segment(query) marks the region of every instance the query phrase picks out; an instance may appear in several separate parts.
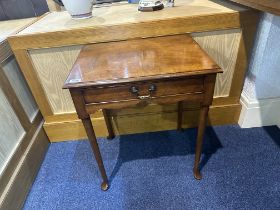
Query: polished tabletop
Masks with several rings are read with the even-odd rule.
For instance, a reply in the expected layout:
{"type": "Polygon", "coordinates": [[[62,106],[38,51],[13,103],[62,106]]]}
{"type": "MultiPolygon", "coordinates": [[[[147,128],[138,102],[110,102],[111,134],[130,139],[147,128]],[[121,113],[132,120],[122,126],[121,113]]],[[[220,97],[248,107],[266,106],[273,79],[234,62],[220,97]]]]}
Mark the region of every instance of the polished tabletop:
{"type": "Polygon", "coordinates": [[[221,72],[220,68],[200,47],[192,38],[190,35],[185,34],[183,35],[177,35],[161,37],[141,39],[86,45],[81,51],[64,85],[64,88],[72,88],[84,86],[96,86],[140,81],[152,79],[168,78],[182,76],[189,76],[194,75],[216,73],[221,72]]]}

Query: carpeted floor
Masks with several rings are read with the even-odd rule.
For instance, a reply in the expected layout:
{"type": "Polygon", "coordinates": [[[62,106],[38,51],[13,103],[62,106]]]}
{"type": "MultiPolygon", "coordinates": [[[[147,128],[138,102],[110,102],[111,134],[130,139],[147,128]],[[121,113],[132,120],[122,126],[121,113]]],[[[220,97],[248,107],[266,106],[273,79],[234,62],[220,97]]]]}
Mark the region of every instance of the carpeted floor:
{"type": "Polygon", "coordinates": [[[276,127],[270,127],[247,129],[241,129],[237,126],[217,126],[219,127],[208,128],[205,140],[203,158],[201,164],[203,179],[199,181],[194,180],[192,172],[194,157],[194,152],[196,129],[188,129],[181,133],[170,131],[121,136],[111,141],[99,139],[100,148],[111,184],[110,188],[106,193],[100,190],[100,177],[88,141],[72,141],[52,144],[49,149],[40,171],[23,208],[27,210],[54,209],[100,209],[104,210],[121,209],[135,210],[140,209],[191,209],[213,209],[217,210],[226,209],[280,209],[280,130],[276,127]]]}

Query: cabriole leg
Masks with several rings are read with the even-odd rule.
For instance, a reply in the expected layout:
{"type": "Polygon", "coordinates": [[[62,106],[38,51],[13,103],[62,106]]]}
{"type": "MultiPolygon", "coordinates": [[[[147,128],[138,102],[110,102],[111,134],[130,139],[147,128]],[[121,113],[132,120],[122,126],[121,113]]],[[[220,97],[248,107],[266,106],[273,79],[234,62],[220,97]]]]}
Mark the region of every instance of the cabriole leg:
{"type": "Polygon", "coordinates": [[[193,171],[195,179],[200,180],[202,177],[199,170],[199,164],[201,156],[203,141],[204,134],[206,125],[207,115],[208,117],[209,106],[203,106],[200,111],[199,121],[197,138],[196,145],[195,157],[195,161],[193,171]]]}
{"type": "Polygon", "coordinates": [[[109,187],[108,179],[106,173],[103,163],[102,157],[100,152],[98,144],[96,138],[95,134],[90,117],[89,117],[85,119],[82,119],[83,124],[85,129],[90,143],[96,160],[102,177],[103,181],[101,185],[101,189],[104,191],[106,191],[109,187]]]}

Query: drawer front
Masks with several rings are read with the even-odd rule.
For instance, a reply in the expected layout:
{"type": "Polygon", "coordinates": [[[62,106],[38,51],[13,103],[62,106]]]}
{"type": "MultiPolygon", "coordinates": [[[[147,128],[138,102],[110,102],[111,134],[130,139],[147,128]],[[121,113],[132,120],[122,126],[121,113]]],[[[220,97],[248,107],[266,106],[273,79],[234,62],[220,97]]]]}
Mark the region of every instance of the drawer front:
{"type": "Polygon", "coordinates": [[[110,102],[127,100],[136,99],[155,98],[173,95],[182,94],[188,94],[200,92],[203,92],[203,77],[198,77],[196,78],[182,79],[174,80],[160,81],[142,82],[111,87],[98,88],[94,88],[85,90],[84,95],[85,101],[88,105],[88,103],[95,103],[110,102]]]}

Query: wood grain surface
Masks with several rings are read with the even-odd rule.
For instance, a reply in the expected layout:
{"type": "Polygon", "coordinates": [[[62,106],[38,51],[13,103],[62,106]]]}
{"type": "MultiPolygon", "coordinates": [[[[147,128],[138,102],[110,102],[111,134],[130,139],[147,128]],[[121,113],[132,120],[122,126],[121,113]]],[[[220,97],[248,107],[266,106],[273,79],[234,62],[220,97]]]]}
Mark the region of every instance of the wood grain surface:
{"type": "Polygon", "coordinates": [[[1,141],[0,148],[0,174],[9,160],[9,159],[13,153],[16,148],[16,146],[23,137],[25,133],[25,132],[20,122],[15,113],[11,107],[7,99],[2,90],[1,88],[0,90],[0,111],[1,109],[0,116],[0,143],[1,141]]]}
{"type": "Polygon", "coordinates": [[[27,18],[25,19],[12,20],[4,21],[0,21],[0,43],[4,40],[10,35],[13,34],[23,27],[31,23],[38,18],[27,18]]]}
{"type": "Polygon", "coordinates": [[[23,107],[25,111],[29,118],[30,122],[32,122],[34,118],[38,111],[38,108],[34,99],[24,78],[18,66],[14,57],[13,57],[2,66],[3,70],[16,94],[16,95],[23,107]]]}
{"type": "MultiPolygon", "coordinates": [[[[19,141],[10,157],[7,165],[2,173],[1,172],[0,179],[0,209],[3,202],[3,198],[7,192],[6,188],[9,188],[11,182],[15,181],[19,182],[22,180],[15,180],[12,178],[15,171],[18,166],[18,164],[21,160],[25,158],[24,153],[32,141],[32,139],[36,133],[37,128],[39,127],[37,126],[42,127],[42,119],[43,121],[42,114],[38,113],[35,118],[33,122],[29,127],[26,132],[21,141],[19,141]]],[[[20,189],[24,190],[23,188],[20,189]]]]}
{"type": "Polygon", "coordinates": [[[75,111],[69,92],[69,91],[61,89],[62,87],[82,47],[83,46],[70,46],[72,47],[55,48],[34,50],[30,51],[30,56],[32,60],[39,79],[46,94],[49,103],[52,109],[55,114],[71,112],[75,111]]]}
{"type": "MultiPolygon", "coordinates": [[[[48,100],[51,105],[53,111],[57,114],[68,113],[75,112],[75,111],[69,92],[61,89],[65,80],[69,73],[72,66],[77,58],[82,46],[73,46],[69,47],[30,50],[29,53],[35,68],[36,73],[40,79],[48,100]]],[[[224,96],[228,94],[227,92],[231,85],[229,79],[232,75],[234,66],[231,59],[227,60],[228,57],[224,57],[224,52],[226,55],[230,54],[234,57],[238,50],[238,43],[239,30],[220,30],[222,31],[197,33],[191,34],[194,38],[209,55],[221,66],[224,71],[223,75],[218,75],[215,92],[215,97],[224,96]],[[223,85],[219,82],[223,82],[223,85]]]]}
{"type": "Polygon", "coordinates": [[[176,7],[170,8],[153,13],[140,13],[135,10],[137,5],[127,4],[103,8],[98,8],[95,18],[82,21],[71,20],[66,12],[64,19],[62,13],[51,13],[42,18],[19,34],[9,37],[9,42],[13,49],[25,49],[44,48],[95,43],[146,37],[165,36],[165,35],[197,32],[235,28],[240,28],[243,21],[251,21],[247,18],[241,18],[241,16],[250,16],[257,12],[244,9],[241,7],[237,7],[231,4],[227,4],[223,1],[214,1],[200,0],[196,1],[188,0],[189,1],[180,0],[176,7]]]}
{"type": "Polygon", "coordinates": [[[212,15],[224,13],[235,13],[247,10],[244,7],[226,3],[220,0],[213,1],[203,0],[176,0],[176,7],[172,8],[166,8],[157,12],[147,13],[138,11],[138,5],[136,4],[119,3],[108,6],[93,8],[93,18],[82,20],[73,20],[67,11],[61,12],[53,12],[43,18],[19,33],[19,35],[22,35],[46,32],[64,31],[81,28],[91,27],[119,25],[128,23],[131,24],[143,22],[148,22],[166,19],[172,19],[184,17],[190,17],[212,15]]]}
{"type": "Polygon", "coordinates": [[[41,112],[44,116],[50,115],[54,114],[50,106],[46,96],[45,92],[39,79],[37,74],[34,71],[34,69],[32,61],[27,51],[25,50],[18,50],[14,51],[14,54],[22,72],[26,80],[35,99],[39,107],[41,112]]]}
{"type": "Polygon", "coordinates": [[[0,21],[0,63],[1,63],[7,59],[8,57],[12,55],[12,52],[7,40],[7,37],[15,34],[26,27],[38,19],[36,18],[25,18],[27,19],[12,20],[4,21],[0,21]]]}
{"type": "MultiPolygon", "coordinates": [[[[147,111],[151,109],[151,106],[138,110],[139,114],[133,114],[135,109],[114,110],[121,113],[116,114],[113,113],[113,125],[116,136],[117,135],[150,132],[166,130],[172,130],[177,128],[177,110],[171,111],[168,107],[171,109],[177,107],[173,105],[166,106],[162,106],[162,110],[166,110],[162,113],[156,106],[153,114],[147,111]],[[142,109],[143,113],[140,113],[142,109]],[[121,115],[122,112],[125,115],[121,115]]],[[[51,142],[58,142],[68,140],[85,139],[86,135],[82,123],[78,118],[75,119],[67,117],[69,118],[64,120],[50,123],[45,122],[44,127],[51,142]]],[[[232,124],[237,122],[241,108],[240,104],[230,104],[232,105],[214,107],[210,108],[208,124],[215,125],[232,124]]],[[[185,110],[183,117],[183,127],[188,128],[197,126],[198,114],[198,110],[185,110]]],[[[92,122],[96,131],[96,135],[99,137],[103,137],[108,136],[106,125],[103,117],[93,117],[92,122]]]]}
{"type": "Polygon", "coordinates": [[[35,179],[39,170],[48,148],[49,141],[42,126],[43,122],[44,121],[40,121],[40,123],[36,124],[36,128],[32,134],[33,134],[30,139],[27,140],[28,144],[26,149],[19,152],[20,158],[19,162],[18,160],[14,166],[15,167],[12,173],[13,174],[9,174],[9,181],[5,183],[8,185],[4,188],[4,192],[1,197],[0,209],[22,209],[26,198],[35,179]]]}
{"type": "Polygon", "coordinates": [[[168,95],[179,94],[192,93],[199,92],[203,92],[203,78],[191,78],[187,80],[181,79],[182,80],[160,81],[162,82],[155,81],[135,83],[128,85],[130,86],[124,85],[112,86],[105,88],[96,88],[84,91],[84,99],[86,103],[110,102],[119,100],[123,100],[138,99],[137,95],[132,93],[130,89],[133,86],[138,89],[138,94],[142,95],[146,95],[151,94],[152,97],[159,97],[168,95]],[[149,89],[151,85],[157,89],[153,92],[150,92],[149,89]]]}
{"type": "Polygon", "coordinates": [[[187,33],[182,35],[178,35],[152,38],[103,43],[88,45],[83,48],[69,74],[63,88],[69,88],[84,87],[88,86],[92,87],[135,82],[160,79],[164,78],[168,79],[187,76],[202,75],[222,72],[216,64],[187,33]]]}
{"type": "MultiPolygon", "coordinates": [[[[80,45],[105,41],[110,41],[128,39],[139,37],[166,35],[190,32],[198,32],[213,31],[231,29],[242,28],[242,36],[243,44],[239,45],[238,56],[230,88],[230,93],[228,97],[219,97],[216,86],[216,98],[214,101],[215,106],[227,105],[232,107],[239,107],[232,113],[237,113],[240,107],[238,103],[247,66],[247,62],[248,58],[246,53],[250,50],[250,44],[253,39],[254,34],[254,30],[245,30],[255,24],[258,17],[258,12],[242,8],[234,9],[224,1],[210,1],[202,0],[205,2],[191,8],[192,11],[185,9],[178,18],[167,18],[163,17],[154,21],[138,22],[135,24],[129,22],[118,25],[111,25],[108,27],[103,27],[95,26],[94,21],[103,21],[97,18],[86,21],[72,21],[66,12],[64,17],[58,14],[54,15],[57,19],[52,23],[52,17],[48,15],[42,18],[37,30],[42,27],[48,30],[48,25],[41,24],[47,19],[53,25],[49,28],[56,28],[53,32],[43,33],[34,33],[30,31],[30,34],[13,36],[10,41],[14,50],[15,50],[21,66],[29,85],[44,116],[47,120],[48,130],[48,135],[52,136],[52,139],[65,137],[78,136],[79,130],[75,131],[76,127],[76,120],[68,116],[75,114],[73,105],[69,103],[65,104],[60,99],[66,96],[66,100],[72,101],[68,95],[59,95],[54,88],[50,86],[49,93],[45,91],[43,86],[38,78],[39,71],[33,66],[38,65],[43,65],[47,66],[44,71],[51,71],[51,66],[56,73],[60,77],[69,73],[70,68],[57,68],[64,63],[50,62],[56,58],[49,53],[48,55],[43,55],[35,62],[30,62],[31,57],[26,50],[32,53],[37,52],[33,55],[43,53],[48,50],[53,51],[58,50],[63,56],[68,54],[62,49],[67,49],[67,46],[80,45]],[[54,104],[56,103],[61,105],[56,109],[50,105],[50,98],[54,104]],[[210,8],[209,4],[217,4],[217,7],[225,9],[210,8]],[[68,26],[72,29],[59,31],[58,28],[67,28],[68,26]],[[62,132],[62,127],[66,129],[69,133],[62,132]],[[40,48],[49,48],[53,49],[37,49],[40,48]],[[60,97],[55,97],[56,93],[60,97]],[[189,12],[193,14],[189,16],[189,12]],[[58,20],[61,16],[62,20],[58,20]]],[[[159,113],[169,108],[158,106],[149,106],[149,110],[159,113]]],[[[124,118],[140,111],[136,109],[131,109],[127,112],[123,112],[124,118]]],[[[228,122],[234,123],[233,115],[224,115],[228,122]]],[[[148,119],[149,113],[143,113],[143,118],[148,119]]],[[[184,1],[188,4],[192,4],[192,1],[184,1]]],[[[193,1],[194,4],[198,3],[203,1],[193,1]]],[[[223,90],[227,87],[224,86],[218,90],[223,90]]],[[[220,44],[231,43],[222,41],[220,44]]],[[[227,73],[228,69],[222,69],[227,73]]],[[[122,17],[127,15],[122,13],[122,17]]],[[[118,116],[122,113],[118,111],[118,116]]],[[[226,119],[221,119],[224,123],[226,119]]],[[[109,8],[103,8],[109,11],[109,8]]],[[[62,80],[60,86],[64,83],[62,80]]],[[[218,110],[214,115],[218,114],[218,110]]],[[[227,40],[228,34],[225,38],[227,40]]],[[[77,58],[70,58],[74,60],[77,58]]],[[[228,85],[228,83],[223,84],[228,85]]]]}
{"type": "Polygon", "coordinates": [[[216,97],[226,97],[230,94],[231,85],[236,63],[239,43],[240,43],[241,33],[241,29],[234,29],[232,30],[217,31],[198,33],[193,33],[192,36],[214,61],[220,66],[223,71],[223,74],[218,74],[216,84],[214,95],[216,97]]]}

